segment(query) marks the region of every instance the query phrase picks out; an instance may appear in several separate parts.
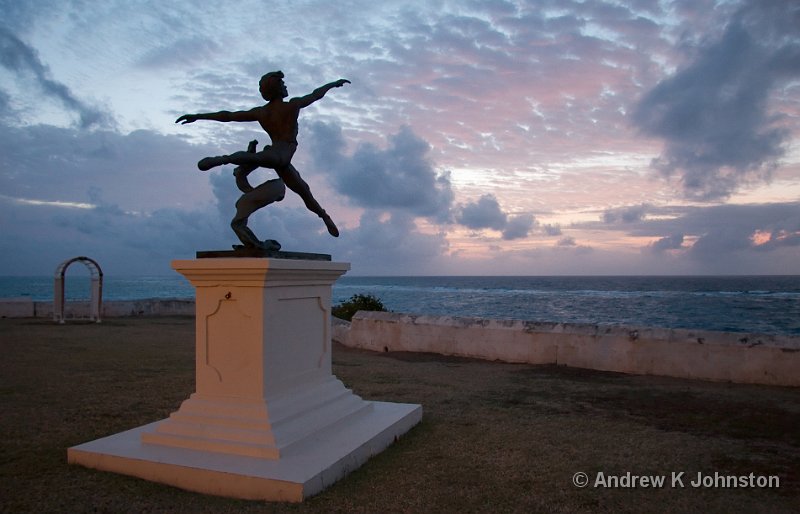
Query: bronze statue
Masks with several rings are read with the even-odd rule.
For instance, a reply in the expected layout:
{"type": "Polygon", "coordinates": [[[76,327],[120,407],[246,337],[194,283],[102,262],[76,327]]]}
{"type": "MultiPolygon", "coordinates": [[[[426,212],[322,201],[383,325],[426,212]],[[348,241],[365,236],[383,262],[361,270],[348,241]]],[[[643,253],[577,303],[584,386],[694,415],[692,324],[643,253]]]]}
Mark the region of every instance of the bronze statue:
{"type": "Polygon", "coordinates": [[[288,94],[281,70],[265,74],[259,81],[259,90],[267,104],[245,111],[222,111],[211,113],[187,114],[180,116],[175,122],[185,124],[200,120],[248,122],[257,121],[270,137],[273,144],[264,147],[260,152],[256,151],[257,141],[251,141],[247,150],[221,156],[203,158],[198,163],[198,167],[202,172],[224,164],[237,164],[234,173],[237,186],[244,193],[236,203],[237,213],[230,225],[245,246],[276,250],[281,246],[274,240],[260,241],[247,226],[247,220],[250,214],[273,202],[283,200],[286,186],[299,195],[303,200],[307,208],[322,218],[329,233],[336,238],[340,233],[330,217],[314,198],[309,187],[290,162],[297,148],[298,120],[301,109],[322,98],[331,89],[351,82],[341,79],[322,86],[307,95],[284,101],[288,94]],[[247,176],[258,167],[274,169],[280,179],[268,180],[254,189],[247,180],[247,176]]]}

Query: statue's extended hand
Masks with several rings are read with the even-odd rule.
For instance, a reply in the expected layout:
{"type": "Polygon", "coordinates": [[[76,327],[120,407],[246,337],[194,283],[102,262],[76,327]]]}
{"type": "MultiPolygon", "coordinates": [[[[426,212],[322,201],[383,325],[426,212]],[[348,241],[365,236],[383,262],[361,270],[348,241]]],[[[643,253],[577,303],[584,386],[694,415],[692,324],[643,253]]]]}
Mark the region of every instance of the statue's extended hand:
{"type": "Polygon", "coordinates": [[[347,84],[352,83],[349,80],[345,79],[339,79],[333,83],[334,85],[334,87],[340,87],[344,85],[345,84],[347,84]]]}
{"type": "Polygon", "coordinates": [[[177,123],[186,124],[195,122],[198,119],[196,115],[186,114],[181,116],[177,119],[175,123],[177,123]]]}

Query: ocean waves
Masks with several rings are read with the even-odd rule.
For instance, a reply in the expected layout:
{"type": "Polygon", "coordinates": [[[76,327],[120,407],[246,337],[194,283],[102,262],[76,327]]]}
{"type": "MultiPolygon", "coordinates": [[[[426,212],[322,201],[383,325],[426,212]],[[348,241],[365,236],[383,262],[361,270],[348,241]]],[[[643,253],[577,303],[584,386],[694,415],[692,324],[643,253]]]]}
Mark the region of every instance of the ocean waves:
{"type": "Polygon", "coordinates": [[[530,320],[535,321],[626,325],[781,334],[800,334],[800,277],[369,277],[343,277],[334,288],[334,302],[343,301],[353,294],[374,294],[392,311],[422,314],[530,320]]]}
{"type": "MultiPolygon", "coordinates": [[[[800,276],[710,277],[356,277],[345,275],[333,287],[333,304],[340,303],[355,294],[371,294],[379,298],[391,311],[420,314],[557,322],[644,326],[773,334],[800,335],[800,276]]],[[[105,277],[102,297],[107,300],[132,300],[148,298],[193,298],[195,289],[178,274],[164,277],[105,277]]],[[[53,299],[53,277],[0,277],[0,298],[29,297],[39,302],[53,299]]],[[[71,275],[67,279],[66,296],[68,300],[86,299],[89,295],[89,276],[71,275]]]]}

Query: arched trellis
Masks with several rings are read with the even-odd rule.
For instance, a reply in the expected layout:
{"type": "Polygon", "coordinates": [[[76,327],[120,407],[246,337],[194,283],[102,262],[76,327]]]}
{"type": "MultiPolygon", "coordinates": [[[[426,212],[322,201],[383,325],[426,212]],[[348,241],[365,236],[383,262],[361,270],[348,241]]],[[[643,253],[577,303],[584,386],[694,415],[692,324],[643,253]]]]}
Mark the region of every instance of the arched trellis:
{"type": "Polygon", "coordinates": [[[63,262],[55,269],[54,296],[54,307],[53,311],[54,321],[61,323],[65,323],[65,274],[68,267],[75,262],[81,262],[88,268],[91,274],[91,291],[89,319],[98,323],[102,322],[100,316],[102,300],[102,285],[103,273],[98,263],[92,259],[84,256],[78,256],[63,262]]]}

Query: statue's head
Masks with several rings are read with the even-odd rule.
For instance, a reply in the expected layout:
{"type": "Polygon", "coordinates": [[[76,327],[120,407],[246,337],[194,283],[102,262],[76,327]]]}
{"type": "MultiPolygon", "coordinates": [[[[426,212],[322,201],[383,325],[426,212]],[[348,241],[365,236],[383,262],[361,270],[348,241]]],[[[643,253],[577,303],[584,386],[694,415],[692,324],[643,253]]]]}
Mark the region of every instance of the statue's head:
{"type": "Polygon", "coordinates": [[[287,90],[283,80],[284,75],[282,71],[273,71],[262,76],[259,83],[259,90],[262,96],[265,100],[270,101],[275,99],[284,98],[288,96],[287,90]]]}

